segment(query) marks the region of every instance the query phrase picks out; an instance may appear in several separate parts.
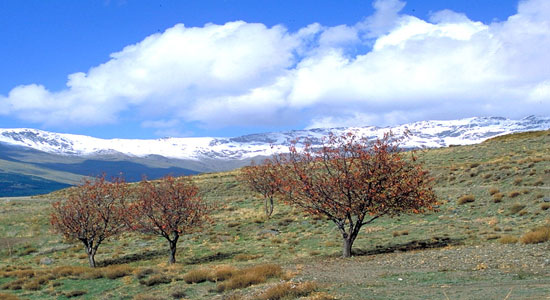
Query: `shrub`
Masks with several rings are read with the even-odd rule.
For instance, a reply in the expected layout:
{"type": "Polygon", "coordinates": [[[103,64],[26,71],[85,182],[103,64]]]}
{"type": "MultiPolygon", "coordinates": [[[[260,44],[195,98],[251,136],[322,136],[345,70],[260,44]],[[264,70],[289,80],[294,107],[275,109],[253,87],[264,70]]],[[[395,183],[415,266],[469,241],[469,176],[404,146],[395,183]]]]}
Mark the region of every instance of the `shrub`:
{"type": "Polygon", "coordinates": [[[519,196],[521,193],[518,191],[514,190],[514,191],[509,192],[508,196],[511,198],[513,198],[519,196]]]}
{"type": "Polygon", "coordinates": [[[489,190],[489,194],[492,195],[493,195],[499,192],[499,189],[495,187],[491,187],[489,190]]]}
{"type": "Polygon", "coordinates": [[[211,274],[210,275],[210,270],[205,268],[201,268],[197,269],[194,269],[187,272],[183,277],[184,281],[189,284],[194,283],[201,283],[206,281],[210,278],[211,274]]]}
{"type": "Polygon", "coordinates": [[[156,275],[149,277],[151,278],[141,280],[140,283],[141,284],[148,286],[153,286],[159,284],[166,284],[171,282],[172,281],[171,278],[170,278],[165,275],[159,274],[160,275],[156,275]]]}
{"type": "Polygon", "coordinates": [[[524,244],[532,244],[545,242],[549,240],[550,240],[550,226],[544,226],[536,228],[529,232],[524,234],[520,239],[520,241],[524,244]]]}
{"type": "Polygon", "coordinates": [[[518,238],[514,236],[510,235],[503,235],[499,240],[500,243],[503,244],[514,244],[518,242],[518,238]]]}
{"type": "Polygon", "coordinates": [[[515,214],[519,212],[525,208],[527,206],[519,203],[516,203],[514,204],[510,207],[510,210],[511,214],[515,214]]]}
{"type": "Polygon", "coordinates": [[[458,204],[463,204],[473,202],[475,201],[475,196],[471,194],[467,194],[469,195],[464,195],[459,198],[458,200],[458,204]]]}

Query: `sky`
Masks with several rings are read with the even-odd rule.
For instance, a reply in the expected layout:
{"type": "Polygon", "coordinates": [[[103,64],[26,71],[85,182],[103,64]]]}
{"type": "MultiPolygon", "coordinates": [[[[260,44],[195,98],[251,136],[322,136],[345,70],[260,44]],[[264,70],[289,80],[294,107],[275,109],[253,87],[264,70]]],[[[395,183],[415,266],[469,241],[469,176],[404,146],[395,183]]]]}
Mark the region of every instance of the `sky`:
{"type": "Polygon", "coordinates": [[[149,0],[79,0],[2,0],[0,4],[0,128],[26,127],[66,133],[84,134],[102,138],[145,138],[203,136],[236,136],[254,133],[308,128],[354,126],[386,126],[424,120],[444,120],[480,116],[500,116],[517,119],[532,115],[550,116],[550,0],[408,0],[342,1],[298,0],[149,0]]]}

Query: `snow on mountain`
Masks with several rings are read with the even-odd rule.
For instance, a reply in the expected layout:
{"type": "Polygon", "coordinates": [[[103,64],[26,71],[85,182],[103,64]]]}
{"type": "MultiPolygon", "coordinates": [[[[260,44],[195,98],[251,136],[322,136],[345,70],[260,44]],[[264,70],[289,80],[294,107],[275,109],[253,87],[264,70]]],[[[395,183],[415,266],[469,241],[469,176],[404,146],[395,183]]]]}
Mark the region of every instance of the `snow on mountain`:
{"type": "Polygon", "coordinates": [[[325,136],[332,132],[336,134],[352,131],[369,138],[381,137],[386,132],[390,130],[397,134],[401,134],[406,131],[410,131],[410,137],[405,141],[404,146],[409,148],[428,147],[443,147],[451,145],[461,145],[478,143],[495,136],[518,132],[550,129],[550,118],[532,116],[519,120],[513,120],[496,117],[481,117],[444,121],[423,121],[392,127],[361,127],[297,130],[286,132],[254,134],[231,138],[200,137],[196,138],[167,138],[151,140],[125,139],[102,139],[80,135],[54,133],[32,129],[0,129],[0,142],[15,145],[27,147],[50,153],[81,156],[91,156],[112,153],[122,153],[126,155],[141,157],[152,155],[158,155],[170,158],[200,160],[205,158],[230,160],[250,158],[261,155],[270,155],[274,153],[287,151],[290,141],[307,139],[314,144],[320,143],[325,136]]]}

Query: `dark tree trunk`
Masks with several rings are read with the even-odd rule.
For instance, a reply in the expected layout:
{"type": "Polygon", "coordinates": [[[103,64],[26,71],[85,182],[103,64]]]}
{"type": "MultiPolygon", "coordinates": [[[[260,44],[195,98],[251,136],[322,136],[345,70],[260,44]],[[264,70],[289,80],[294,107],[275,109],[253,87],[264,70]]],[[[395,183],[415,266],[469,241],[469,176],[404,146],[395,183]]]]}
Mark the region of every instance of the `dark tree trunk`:
{"type": "Polygon", "coordinates": [[[353,242],[351,239],[343,237],[343,250],[342,255],[344,258],[351,257],[352,253],[352,246],[353,242]]]}
{"type": "Polygon", "coordinates": [[[85,249],[88,256],[89,263],[90,267],[94,268],[96,267],[95,256],[95,255],[97,251],[97,247],[93,247],[92,244],[87,243],[83,243],[85,244],[85,249]]]}
{"type": "Polygon", "coordinates": [[[179,236],[180,235],[176,235],[173,240],[169,240],[170,248],[170,252],[169,263],[172,264],[176,263],[176,259],[175,258],[177,247],[177,243],[179,236]]]}
{"type": "Polygon", "coordinates": [[[271,215],[272,215],[274,207],[273,200],[273,198],[266,198],[265,201],[265,212],[268,219],[271,215]]]}

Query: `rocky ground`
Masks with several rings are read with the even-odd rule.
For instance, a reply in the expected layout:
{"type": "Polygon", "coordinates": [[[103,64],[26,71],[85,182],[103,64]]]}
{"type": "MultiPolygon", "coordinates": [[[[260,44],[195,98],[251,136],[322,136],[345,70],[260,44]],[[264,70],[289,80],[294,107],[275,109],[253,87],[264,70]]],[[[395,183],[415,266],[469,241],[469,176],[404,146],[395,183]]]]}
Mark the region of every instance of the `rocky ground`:
{"type": "Polygon", "coordinates": [[[301,270],[302,278],[309,280],[313,279],[330,287],[334,294],[338,294],[344,299],[550,299],[550,243],[530,245],[492,243],[478,246],[452,246],[436,249],[420,250],[354,257],[350,259],[331,258],[311,263],[298,264],[296,268],[301,270]]]}

